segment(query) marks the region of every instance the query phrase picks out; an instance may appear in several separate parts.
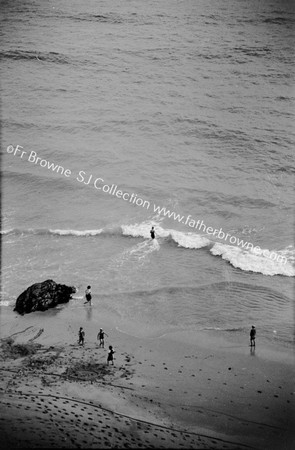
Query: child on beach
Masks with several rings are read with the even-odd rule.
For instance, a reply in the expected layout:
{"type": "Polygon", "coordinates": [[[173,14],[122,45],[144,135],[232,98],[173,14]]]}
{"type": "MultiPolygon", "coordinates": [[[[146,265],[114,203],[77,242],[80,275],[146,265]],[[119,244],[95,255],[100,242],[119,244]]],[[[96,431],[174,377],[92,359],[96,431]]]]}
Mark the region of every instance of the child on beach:
{"type": "Polygon", "coordinates": [[[255,343],[256,331],[255,326],[252,326],[251,330],[250,331],[250,344],[251,348],[253,345],[255,348],[255,343]]]}
{"type": "Polygon", "coordinates": [[[114,351],[112,346],[110,344],[107,358],[107,364],[108,366],[110,361],[111,361],[113,366],[114,364],[113,356],[115,352],[114,351]]]}
{"type": "Polygon", "coordinates": [[[83,345],[84,347],[84,341],[85,333],[82,327],[80,327],[79,332],[79,339],[78,343],[79,345],[83,345]]]}
{"type": "Polygon", "coordinates": [[[86,301],[85,300],[84,305],[85,303],[89,303],[91,306],[91,297],[92,299],[91,292],[91,286],[89,285],[85,291],[85,295],[86,301]]]}
{"type": "Polygon", "coordinates": [[[103,330],[101,327],[100,330],[97,336],[97,341],[99,338],[100,342],[99,347],[103,347],[104,349],[104,335],[108,336],[103,330]]]}

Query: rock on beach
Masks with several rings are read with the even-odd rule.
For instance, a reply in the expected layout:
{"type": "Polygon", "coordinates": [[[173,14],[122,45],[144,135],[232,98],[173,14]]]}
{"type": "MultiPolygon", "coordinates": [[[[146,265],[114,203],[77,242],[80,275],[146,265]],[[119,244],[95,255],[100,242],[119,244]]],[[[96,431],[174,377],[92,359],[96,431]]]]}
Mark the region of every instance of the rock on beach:
{"type": "Polygon", "coordinates": [[[76,287],[59,284],[52,280],[47,280],[40,283],[36,283],[27,288],[17,299],[14,310],[21,314],[25,314],[36,311],[44,311],[57,306],[58,304],[67,303],[72,298],[72,294],[76,292],[76,287]]]}

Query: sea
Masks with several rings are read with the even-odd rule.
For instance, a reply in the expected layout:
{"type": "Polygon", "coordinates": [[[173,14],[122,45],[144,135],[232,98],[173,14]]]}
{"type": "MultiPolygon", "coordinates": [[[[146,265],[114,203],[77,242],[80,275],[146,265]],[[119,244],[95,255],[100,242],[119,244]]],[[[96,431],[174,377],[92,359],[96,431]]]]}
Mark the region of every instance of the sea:
{"type": "Polygon", "coordinates": [[[257,337],[270,345],[291,349],[294,343],[294,288],[295,266],[294,231],[294,146],[295,100],[294,79],[295,3],[287,0],[50,0],[1,0],[1,302],[1,310],[13,309],[17,298],[29,285],[49,279],[76,287],[77,291],[70,303],[59,307],[74,310],[82,317],[86,316],[83,298],[86,287],[91,284],[93,310],[109,310],[123,321],[134,323],[149,336],[183,330],[213,330],[220,336],[235,340],[237,335],[245,335],[245,345],[249,345],[249,329],[256,325],[257,337]],[[152,225],[155,229],[155,240],[149,236],[152,225]]]}

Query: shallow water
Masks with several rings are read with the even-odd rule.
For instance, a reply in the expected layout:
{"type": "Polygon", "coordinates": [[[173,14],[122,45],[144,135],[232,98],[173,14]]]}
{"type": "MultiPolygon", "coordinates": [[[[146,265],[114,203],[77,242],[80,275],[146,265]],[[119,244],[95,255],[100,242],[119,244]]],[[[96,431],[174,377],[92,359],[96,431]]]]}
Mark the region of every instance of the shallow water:
{"type": "Polygon", "coordinates": [[[276,339],[284,345],[293,345],[294,254],[294,200],[293,196],[294,164],[294,98],[293,81],[294,7],[291,2],[228,2],[148,1],[29,2],[2,2],[2,241],[2,299],[13,305],[16,297],[30,284],[52,278],[56,281],[76,285],[81,296],[89,283],[98,300],[124,317],[174,329],[183,328],[237,330],[247,333],[253,323],[266,339],[276,339]],[[274,252],[273,259],[256,254],[237,244],[237,239],[274,252]],[[125,200],[102,190],[103,185],[115,187],[128,195],[125,200]],[[208,227],[230,234],[227,240],[210,235],[204,230],[208,227]],[[162,206],[184,218],[169,218],[155,209],[162,206]],[[157,242],[148,241],[151,224],[156,227],[157,242]],[[71,172],[69,176],[48,168],[51,163],[71,172]],[[7,152],[8,145],[21,146],[24,154],[7,152]],[[205,226],[196,229],[197,220],[205,226]]]}

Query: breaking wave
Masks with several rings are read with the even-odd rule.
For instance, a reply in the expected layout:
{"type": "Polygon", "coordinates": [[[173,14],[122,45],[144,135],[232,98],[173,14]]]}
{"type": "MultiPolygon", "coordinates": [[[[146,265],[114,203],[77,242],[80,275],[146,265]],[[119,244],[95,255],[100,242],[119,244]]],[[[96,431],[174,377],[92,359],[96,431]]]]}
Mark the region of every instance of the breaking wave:
{"type": "Polygon", "coordinates": [[[2,235],[9,236],[13,235],[17,236],[26,235],[50,235],[63,238],[70,237],[84,238],[91,237],[102,237],[120,236],[125,237],[150,239],[150,226],[155,224],[158,243],[162,245],[171,245],[192,250],[197,250],[203,248],[207,248],[211,255],[220,257],[231,264],[234,267],[244,271],[259,273],[270,276],[279,275],[291,277],[295,275],[295,248],[291,245],[281,250],[268,250],[274,251],[284,259],[284,262],[276,261],[262,255],[257,255],[250,249],[247,250],[237,246],[229,245],[211,240],[197,233],[187,232],[183,232],[171,229],[166,229],[156,224],[149,221],[137,224],[127,225],[123,225],[111,228],[104,228],[88,230],[58,229],[23,229],[15,228],[1,231],[2,235]]]}

